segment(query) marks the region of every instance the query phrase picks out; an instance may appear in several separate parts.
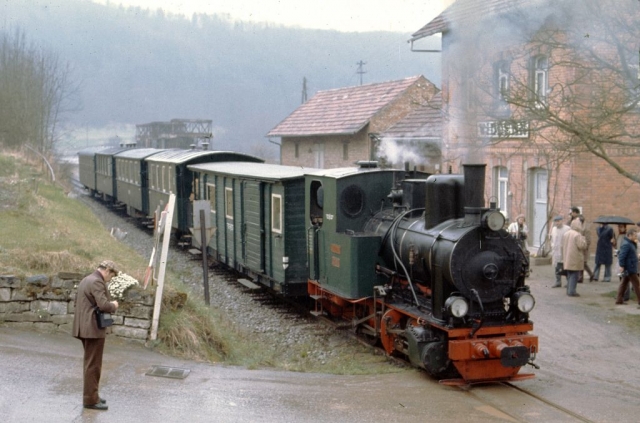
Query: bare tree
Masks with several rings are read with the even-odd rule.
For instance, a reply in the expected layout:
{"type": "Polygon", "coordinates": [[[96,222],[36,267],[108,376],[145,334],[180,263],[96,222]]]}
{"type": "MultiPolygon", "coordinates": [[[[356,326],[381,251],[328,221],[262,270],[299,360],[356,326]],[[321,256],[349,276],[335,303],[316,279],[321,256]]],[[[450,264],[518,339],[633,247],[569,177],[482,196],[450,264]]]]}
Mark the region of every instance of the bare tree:
{"type": "Polygon", "coordinates": [[[9,148],[16,148],[26,144],[32,145],[45,155],[51,153],[59,135],[59,130],[63,115],[71,110],[79,87],[72,81],[70,66],[62,61],[55,53],[28,43],[24,33],[18,28],[13,35],[0,33],[0,143],[9,148]]]}

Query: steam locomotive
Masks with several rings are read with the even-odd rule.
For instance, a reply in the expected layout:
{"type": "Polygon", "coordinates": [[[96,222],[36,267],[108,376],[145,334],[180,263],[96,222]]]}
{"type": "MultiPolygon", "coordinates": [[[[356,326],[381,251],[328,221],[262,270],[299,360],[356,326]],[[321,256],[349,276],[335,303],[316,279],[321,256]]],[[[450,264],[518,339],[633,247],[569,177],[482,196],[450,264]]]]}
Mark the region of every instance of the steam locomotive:
{"type": "Polygon", "coordinates": [[[485,165],[464,165],[464,175],[430,175],[400,170],[380,169],[375,162],[359,162],[358,167],[323,170],[261,163],[258,158],[227,152],[124,151],[83,152],[80,156],[89,190],[125,207],[130,214],[147,215],[155,207],[161,206],[169,192],[177,192],[179,212],[173,231],[193,234],[193,243],[218,262],[232,268],[283,297],[305,297],[313,304],[311,313],[335,320],[338,326],[352,329],[373,344],[380,344],[389,355],[401,356],[449,385],[533,378],[533,373],[518,373],[523,366],[534,362],[539,345],[529,315],[536,302],[525,282],[529,261],[521,246],[504,231],[505,218],[493,202],[486,208],[484,200],[485,165]],[[106,174],[112,178],[106,196],[95,181],[106,174]],[[200,241],[194,225],[205,225],[210,236],[200,241]],[[115,189],[121,181],[131,186],[115,189]],[[206,216],[202,223],[196,216],[206,216]]]}

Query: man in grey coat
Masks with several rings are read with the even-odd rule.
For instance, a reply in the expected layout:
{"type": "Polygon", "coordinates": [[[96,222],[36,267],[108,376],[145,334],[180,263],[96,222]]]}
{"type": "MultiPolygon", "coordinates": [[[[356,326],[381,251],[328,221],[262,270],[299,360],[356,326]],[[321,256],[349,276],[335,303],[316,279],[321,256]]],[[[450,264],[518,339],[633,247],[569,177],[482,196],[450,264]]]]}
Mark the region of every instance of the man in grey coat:
{"type": "Polygon", "coordinates": [[[83,393],[83,406],[90,409],[107,410],[106,400],[99,397],[99,384],[101,372],[103,352],[107,330],[98,328],[94,310],[95,305],[104,312],[112,313],[118,309],[118,301],[111,301],[107,288],[109,281],[120,272],[115,263],[109,260],[103,260],[93,273],[85,277],[78,286],[75,303],[75,309],[72,336],[79,339],[82,343],[84,348],[83,377],[84,382],[83,393]]]}

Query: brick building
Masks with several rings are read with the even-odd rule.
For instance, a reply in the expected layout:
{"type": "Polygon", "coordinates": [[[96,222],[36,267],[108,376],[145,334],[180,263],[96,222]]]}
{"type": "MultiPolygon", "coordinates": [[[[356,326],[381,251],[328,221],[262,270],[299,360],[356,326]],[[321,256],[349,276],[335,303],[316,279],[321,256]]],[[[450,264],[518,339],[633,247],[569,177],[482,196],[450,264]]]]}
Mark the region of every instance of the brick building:
{"type": "Polygon", "coordinates": [[[400,80],[330,90],[320,91],[281,122],[268,133],[267,137],[281,137],[280,163],[284,165],[295,165],[319,168],[334,168],[352,166],[357,161],[378,160],[379,135],[418,107],[428,102],[438,90],[434,85],[421,75],[400,80]]]}
{"type": "Polygon", "coordinates": [[[589,221],[600,215],[623,215],[640,222],[640,185],[621,174],[625,171],[637,174],[639,146],[634,141],[638,119],[637,108],[629,107],[629,92],[633,93],[631,101],[637,106],[639,93],[637,77],[638,44],[631,41],[637,34],[630,23],[629,47],[625,36],[611,37],[629,48],[629,56],[623,58],[620,68],[628,69],[624,62],[635,64],[634,78],[620,79],[614,69],[620,58],[607,42],[612,29],[597,22],[599,8],[601,15],[607,13],[606,6],[594,0],[582,2],[538,0],[459,0],[411,36],[412,48],[419,52],[419,45],[434,36],[441,36],[443,125],[442,140],[442,168],[460,172],[462,163],[478,162],[487,164],[486,199],[494,198],[508,218],[513,220],[520,213],[525,214],[530,230],[529,244],[536,247],[544,243],[551,218],[558,214],[567,215],[571,206],[579,206],[589,221]],[[596,56],[607,66],[593,67],[596,56]],[[617,162],[624,171],[615,168],[617,162]]]}

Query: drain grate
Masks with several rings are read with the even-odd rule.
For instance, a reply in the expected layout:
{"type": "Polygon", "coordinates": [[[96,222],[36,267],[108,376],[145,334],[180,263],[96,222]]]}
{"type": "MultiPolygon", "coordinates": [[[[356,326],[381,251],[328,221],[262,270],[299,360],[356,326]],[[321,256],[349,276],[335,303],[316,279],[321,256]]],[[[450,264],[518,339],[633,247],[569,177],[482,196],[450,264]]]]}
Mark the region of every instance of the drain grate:
{"type": "Polygon", "coordinates": [[[189,375],[190,371],[189,369],[173,368],[174,367],[160,366],[154,365],[152,369],[145,374],[149,376],[165,377],[169,378],[178,379],[184,379],[189,375]]]}

